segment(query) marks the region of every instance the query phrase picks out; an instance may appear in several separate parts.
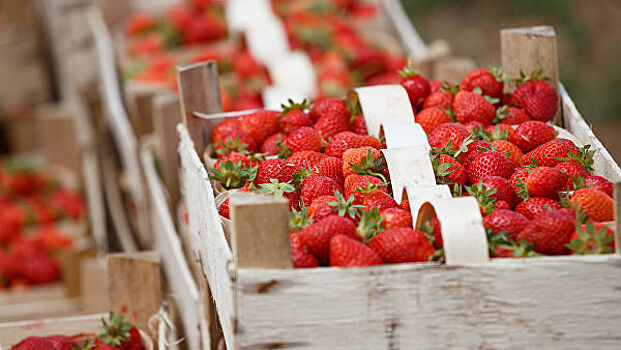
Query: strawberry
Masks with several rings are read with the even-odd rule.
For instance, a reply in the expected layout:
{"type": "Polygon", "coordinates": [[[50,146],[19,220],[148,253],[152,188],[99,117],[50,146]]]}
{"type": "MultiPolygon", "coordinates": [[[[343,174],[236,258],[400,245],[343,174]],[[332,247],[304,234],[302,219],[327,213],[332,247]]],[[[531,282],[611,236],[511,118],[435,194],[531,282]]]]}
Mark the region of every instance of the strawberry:
{"type": "Polygon", "coordinates": [[[338,200],[334,195],[326,195],[322,196],[316,197],[308,207],[308,218],[314,221],[317,221],[321,219],[330,215],[334,214],[333,207],[328,203],[335,202],[338,200]]]}
{"type": "Polygon", "coordinates": [[[257,144],[255,140],[242,131],[236,130],[237,131],[230,132],[223,140],[213,144],[213,148],[215,153],[218,157],[227,155],[234,152],[241,153],[256,152],[257,148],[257,144]]]}
{"type": "Polygon", "coordinates": [[[343,188],[331,178],[323,176],[314,175],[310,175],[304,179],[301,187],[300,196],[301,202],[306,205],[310,205],[315,198],[325,195],[333,195],[337,191],[343,192],[343,188]]]}
{"type": "Polygon", "coordinates": [[[328,259],[330,251],[330,240],[337,235],[342,235],[353,238],[356,238],[356,226],[352,220],[336,215],[331,215],[315,222],[303,229],[299,232],[301,243],[308,248],[306,249],[321,261],[325,261],[328,259]]]}
{"type": "Polygon", "coordinates": [[[516,168],[515,171],[508,180],[511,185],[517,190],[520,186],[519,187],[520,182],[524,182],[525,183],[527,177],[530,171],[530,169],[522,167],[518,168],[516,168]]]}
{"type": "Polygon", "coordinates": [[[368,135],[368,131],[367,129],[366,122],[363,115],[359,114],[354,117],[353,118],[351,122],[351,131],[359,135],[364,135],[364,136],[368,135]]]}
{"type": "Polygon", "coordinates": [[[483,218],[483,224],[486,229],[498,233],[505,230],[510,238],[515,240],[518,235],[525,226],[529,222],[528,218],[518,212],[503,209],[501,210],[496,210],[483,218]]]}
{"type": "Polygon", "coordinates": [[[335,135],[341,132],[345,131],[349,131],[351,127],[349,122],[351,113],[347,109],[343,110],[335,109],[329,109],[319,118],[313,126],[323,138],[324,140],[328,140],[335,135]]]}
{"type": "Polygon", "coordinates": [[[474,121],[480,122],[484,126],[490,125],[496,116],[496,112],[494,106],[479,93],[462,90],[455,95],[452,106],[452,108],[457,122],[465,124],[474,121]]]}
{"type": "Polygon", "coordinates": [[[218,143],[223,140],[232,133],[240,129],[240,123],[239,119],[227,118],[221,122],[216,125],[212,131],[212,137],[211,139],[212,143],[218,143]]]}
{"type": "Polygon", "coordinates": [[[515,211],[525,216],[529,219],[532,219],[543,213],[547,212],[550,209],[560,209],[562,208],[560,204],[554,200],[546,197],[532,197],[519,204],[515,207],[515,211]]]}
{"type": "Polygon", "coordinates": [[[508,140],[517,145],[523,152],[527,152],[543,144],[556,138],[556,132],[552,126],[542,122],[534,120],[530,120],[522,123],[518,126],[513,134],[508,140]]]}
{"type": "Polygon", "coordinates": [[[209,169],[210,175],[210,179],[217,181],[226,189],[238,188],[242,186],[247,182],[252,181],[256,178],[257,170],[257,166],[251,166],[251,161],[244,155],[237,153],[232,153],[214,163],[214,168],[209,169]]]}
{"type": "Polygon", "coordinates": [[[430,88],[430,92],[433,93],[442,91],[446,91],[453,92],[453,94],[457,92],[459,87],[452,84],[443,79],[441,80],[433,80],[429,81],[430,88]]]}
{"type": "Polygon", "coordinates": [[[492,188],[487,188],[483,183],[481,179],[477,184],[465,187],[468,196],[470,196],[476,199],[479,205],[481,216],[485,216],[496,210],[496,202],[499,202],[494,196],[498,189],[492,188]]]}
{"type": "Polygon", "coordinates": [[[327,145],[325,150],[325,154],[328,155],[341,158],[344,151],[351,148],[357,148],[365,146],[369,146],[378,149],[382,148],[382,145],[378,139],[374,137],[370,136],[364,136],[355,134],[347,131],[336,134],[332,139],[327,145]]]}
{"type": "Polygon", "coordinates": [[[410,61],[407,67],[406,67],[398,73],[402,76],[400,83],[407,92],[413,110],[419,110],[425,99],[430,93],[430,85],[426,78],[419,74],[417,70],[412,67],[412,62],[410,61]]]}
{"type": "Polygon", "coordinates": [[[263,73],[261,66],[248,51],[244,50],[243,51],[237,52],[233,61],[232,59],[233,68],[234,72],[242,79],[250,79],[254,77],[261,76],[263,73]]]}
{"type": "Polygon", "coordinates": [[[606,179],[600,176],[595,175],[591,175],[585,178],[585,182],[586,186],[590,186],[591,188],[599,190],[605,193],[610,197],[613,198],[613,189],[614,185],[606,179]]]}
{"type": "Polygon", "coordinates": [[[354,203],[357,204],[361,204],[366,191],[369,192],[372,186],[376,186],[379,191],[387,192],[387,186],[383,183],[381,179],[370,175],[350,175],[345,178],[344,185],[344,193],[346,198],[349,198],[352,194],[355,198],[354,203]]]}
{"type": "Polygon", "coordinates": [[[288,138],[284,133],[276,133],[267,138],[263,143],[260,148],[260,152],[270,155],[277,155],[283,152],[284,141],[288,138]]]}
{"type": "Polygon", "coordinates": [[[356,240],[344,235],[339,234],[333,237],[330,242],[329,249],[330,266],[346,267],[365,266],[379,265],[382,264],[382,259],[375,251],[356,240]]]}
{"type": "Polygon", "coordinates": [[[522,159],[522,165],[527,165],[534,164],[533,161],[539,166],[546,166],[553,167],[557,165],[563,158],[577,156],[580,152],[573,142],[567,139],[562,139],[561,138],[552,140],[541,145],[524,155],[522,159]]]}
{"type": "Polygon", "coordinates": [[[44,284],[57,281],[60,277],[60,269],[58,263],[45,255],[35,255],[21,261],[20,270],[20,275],[31,284],[44,284]]]}
{"type": "Polygon", "coordinates": [[[416,123],[420,124],[424,131],[429,134],[437,127],[442,124],[451,122],[451,118],[441,109],[438,107],[430,107],[422,110],[416,115],[415,120],[416,123]]]}
{"type": "Polygon", "coordinates": [[[76,193],[65,188],[60,188],[55,190],[51,196],[50,200],[54,208],[64,217],[68,217],[72,219],[76,220],[80,218],[84,215],[85,211],[85,206],[84,202],[80,196],[76,193]]]}
{"type": "Polygon", "coordinates": [[[467,150],[457,155],[460,162],[466,169],[469,167],[470,163],[475,156],[484,152],[492,149],[490,142],[483,140],[472,142],[467,144],[467,150]]]}
{"type": "Polygon", "coordinates": [[[530,118],[522,109],[514,107],[508,107],[499,113],[498,112],[503,108],[501,107],[497,112],[497,116],[500,124],[519,125],[525,122],[530,120],[530,118]]]}
{"type": "Polygon", "coordinates": [[[575,191],[569,200],[574,204],[593,220],[598,221],[610,221],[614,220],[614,200],[603,192],[592,188],[583,188],[575,191]]]}
{"type": "Polygon", "coordinates": [[[304,100],[300,103],[296,103],[289,99],[289,105],[281,105],[283,110],[282,115],[279,122],[279,126],[281,131],[287,134],[299,128],[303,127],[307,127],[312,126],[313,122],[304,111],[304,110],[309,108],[308,100],[304,100]]]}
{"type": "Polygon", "coordinates": [[[484,135],[488,136],[490,140],[507,140],[513,135],[514,131],[513,127],[509,125],[505,124],[498,124],[494,125],[486,126],[485,130],[484,135]]]}
{"type": "Polygon", "coordinates": [[[391,208],[380,209],[380,215],[384,218],[381,223],[382,227],[387,230],[392,228],[407,227],[411,228],[413,223],[412,216],[409,210],[404,210],[397,207],[391,207],[391,208]]]}
{"type": "Polygon", "coordinates": [[[463,141],[468,137],[470,133],[465,129],[465,127],[458,123],[447,123],[437,126],[429,135],[428,140],[431,147],[438,148],[443,148],[447,146],[450,140],[453,151],[454,150],[458,150],[463,141]]]}
{"type": "Polygon", "coordinates": [[[43,350],[54,349],[50,341],[47,338],[31,336],[24,339],[17,344],[11,347],[11,350],[43,350]]]}
{"type": "Polygon", "coordinates": [[[293,175],[299,173],[300,169],[299,165],[292,164],[280,159],[267,159],[260,163],[257,170],[257,174],[255,179],[255,183],[257,186],[263,183],[270,183],[271,179],[275,179],[279,182],[288,182],[293,179],[293,175]]]}
{"type": "Polygon", "coordinates": [[[528,114],[531,119],[540,121],[547,122],[553,119],[558,109],[558,103],[559,99],[557,94],[552,86],[549,82],[542,80],[541,70],[532,73],[527,79],[521,72],[523,84],[522,82],[513,93],[511,101],[513,105],[522,109],[528,114]]]}
{"type": "Polygon", "coordinates": [[[395,208],[399,205],[392,197],[385,192],[378,189],[374,189],[364,195],[362,199],[362,205],[368,210],[374,209],[376,208],[380,210],[388,208],[395,208]]]}
{"type": "Polygon", "coordinates": [[[463,165],[450,156],[445,154],[438,154],[440,155],[435,155],[432,161],[432,165],[436,176],[436,181],[441,184],[445,183],[450,184],[455,183],[461,185],[465,185],[467,180],[467,172],[463,165]]]}
{"type": "Polygon", "coordinates": [[[387,230],[382,232],[370,239],[368,246],[377,252],[385,263],[427,262],[434,251],[434,249],[423,233],[411,228],[401,227],[387,230]]]}
{"type": "Polygon", "coordinates": [[[0,205],[0,223],[2,223],[0,226],[0,243],[7,243],[11,241],[20,235],[22,228],[26,221],[26,216],[24,212],[21,208],[16,205],[12,204],[8,204],[4,205],[0,205]]]}
{"type": "Polygon", "coordinates": [[[309,253],[305,246],[301,242],[300,234],[290,234],[290,243],[292,259],[292,264],[294,268],[309,268],[318,267],[319,265],[317,258],[313,254],[309,253]]]}
{"type": "Polygon", "coordinates": [[[386,165],[385,160],[381,152],[374,148],[369,146],[364,146],[358,148],[348,149],[343,152],[342,161],[343,159],[343,175],[346,177],[355,174],[367,174],[382,177],[381,172],[386,169],[386,165]]]}
{"type": "Polygon", "coordinates": [[[509,209],[511,209],[511,205],[508,203],[502,200],[496,200],[493,204],[493,211],[509,209]]]}
{"type": "Polygon", "coordinates": [[[288,183],[283,183],[279,182],[275,179],[272,179],[270,183],[265,183],[261,184],[258,192],[270,195],[283,197],[289,201],[289,208],[292,209],[299,210],[299,193],[294,186],[288,183]]]}
{"type": "Polygon", "coordinates": [[[614,252],[614,231],[608,228],[605,224],[590,221],[585,224],[582,224],[573,234],[568,245],[567,246],[572,254],[605,254],[614,252]]]}
{"type": "Polygon", "coordinates": [[[520,167],[521,161],[523,154],[522,150],[516,145],[509,141],[503,140],[495,140],[490,143],[497,151],[509,157],[514,167],[520,167]]]}
{"type": "Polygon", "coordinates": [[[226,24],[224,23],[222,19],[218,18],[207,13],[203,14],[203,15],[193,18],[189,25],[184,32],[184,42],[189,45],[201,43],[219,39],[226,36],[227,30],[226,24]]]}
{"type": "Polygon", "coordinates": [[[76,342],[70,337],[62,335],[54,335],[45,337],[50,343],[52,350],[74,350],[77,346],[76,342]]]}
{"type": "Polygon", "coordinates": [[[473,91],[477,86],[481,90],[483,95],[498,98],[502,96],[504,85],[503,80],[506,80],[506,73],[500,68],[494,67],[490,69],[482,68],[476,69],[468,73],[463,79],[460,84],[460,90],[469,91],[473,91]]]}
{"type": "Polygon", "coordinates": [[[565,246],[569,242],[574,231],[574,217],[560,210],[549,210],[534,218],[527,224],[517,237],[517,241],[525,240],[530,243],[534,243],[534,250],[539,253],[549,255],[561,255],[566,254],[568,250],[565,246]]]}
{"type": "Polygon", "coordinates": [[[429,108],[434,107],[438,107],[441,109],[448,110],[452,107],[453,98],[454,98],[452,93],[447,91],[438,91],[436,92],[432,92],[425,100],[423,104],[423,110],[429,108]]]}
{"type": "Polygon", "coordinates": [[[428,240],[432,245],[438,249],[443,249],[443,241],[441,231],[441,226],[439,221],[435,215],[430,220],[426,220],[420,227],[417,227],[417,229],[424,233],[428,240]]]}
{"type": "Polygon", "coordinates": [[[514,190],[510,183],[504,178],[497,176],[485,176],[480,180],[484,186],[488,189],[496,189],[496,192],[490,196],[496,198],[500,202],[505,201],[511,208],[515,202],[516,195],[514,190]]]}
{"type": "Polygon", "coordinates": [[[408,199],[402,199],[402,200],[398,207],[403,210],[410,212],[410,204],[408,199]]]}
{"type": "Polygon", "coordinates": [[[323,146],[323,139],[316,130],[310,127],[300,127],[290,133],[285,142],[285,144],[293,153],[303,151],[313,151],[318,152],[322,150],[323,146]]]}
{"type": "Polygon", "coordinates": [[[239,165],[243,167],[248,168],[254,165],[251,161],[249,157],[243,154],[235,152],[232,152],[223,157],[219,158],[214,164],[214,168],[221,171],[224,165],[228,160],[234,164],[239,165]]]}
{"type": "Polygon", "coordinates": [[[338,184],[342,186],[344,182],[344,178],[342,170],[343,166],[343,162],[340,158],[327,156],[322,159],[315,165],[312,168],[313,173],[316,175],[325,176],[331,178],[338,184]]]}
{"type": "Polygon", "coordinates": [[[243,116],[240,121],[239,128],[249,136],[253,138],[258,144],[262,144],[269,136],[279,131],[278,120],[278,112],[274,111],[262,110],[243,116]]]}
{"type": "Polygon", "coordinates": [[[529,173],[526,179],[526,186],[530,196],[545,197],[554,198],[552,199],[558,198],[558,192],[562,190],[566,185],[569,177],[564,173],[554,168],[542,166],[536,168],[529,173]]]}
{"type": "MultiPolygon", "coordinates": [[[[228,197],[218,208],[218,212],[220,216],[230,219],[230,210],[229,203],[230,205],[230,200],[228,197]]],[[[231,191],[241,192],[252,193],[257,188],[255,188],[253,183],[246,183],[240,188],[231,191]]]]}
{"type": "Polygon", "coordinates": [[[151,14],[145,13],[136,13],[130,17],[127,23],[126,28],[126,35],[129,37],[140,35],[145,33],[152,29],[154,29],[156,25],[156,19],[151,14]]]}
{"type": "Polygon", "coordinates": [[[463,125],[465,129],[466,129],[469,134],[478,134],[479,130],[483,130],[484,128],[483,124],[477,121],[471,121],[463,125]]]}
{"type": "Polygon", "coordinates": [[[510,159],[497,151],[488,151],[477,155],[473,158],[468,168],[468,175],[469,183],[473,184],[478,182],[481,178],[487,176],[499,176],[506,179],[510,177],[513,171],[513,166],[510,159]]]}
{"type": "Polygon", "coordinates": [[[319,152],[309,150],[300,151],[295,153],[287,158],[286,159],[287,163],[297,165],[306,169],[310,169],[316,165],[321,161],[327,157],[324,154],[319,152]]]}
{"type": "Polygon", "coordinates": [[[308,115],[313,121],[317,121],[324,115],[333,113],[346,116],[349,118],[350,114],[351,114],[346,105],[344,101],[337,99],[333,99],[329,98],[327,99],[323,99],[316,102],[309,111],[308,115]]]}
{"type": "Polygon", "coordinates": [[[589,171],[584,168],[577,162],[573,160],[565,161],[557,164],[554,168],[562,172],[567,175],[567,181],[563,189],[566,190],[574,190],[574,183],[573,178],[586,178],[590,176],[589,171]]]}
{"type": "Polygon", "coordinates": [[[19,277],[20,273],[20,260],[14,255],[4,251],[0,249],[0,286],[2,285],[1,282],[3,280],[9,281],[19,277]]]}
{"type": "MultiPolygon", "coordinates": [[[[117,349],[126,350],[139,350],[143,348],[141,337],[137,329],[124,321],[121,314],[116,315],[111,311],[110,313],[108,322],[102,318],[103,330],[101,334],[96,338],[95,343],[100,345],[104,344],[113,346],[117,349]]],[[[95,347],[95,349],[106,349],[106,347],[95,347]]]]}

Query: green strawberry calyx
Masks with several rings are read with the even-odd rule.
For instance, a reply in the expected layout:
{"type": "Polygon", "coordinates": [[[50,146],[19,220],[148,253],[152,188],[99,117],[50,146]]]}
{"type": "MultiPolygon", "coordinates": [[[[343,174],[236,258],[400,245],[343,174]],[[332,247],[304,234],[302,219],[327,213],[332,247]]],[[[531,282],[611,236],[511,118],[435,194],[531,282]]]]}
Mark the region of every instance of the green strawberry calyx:
{"type": "Polygon", "coordinates": [[[355,198],[352,193],[346,201],[340,191],[335,190],[334,195],[337,199],[337,201],[326,202],[331,206],[333,211],[337,213],[340,216],[345,217],[346,215],[353,219],[360,217],[360,209],[365,207],[361,205],[354,205],[353,203],[355,198]]]}
{"type": "Polygon", "coordinates": [[[254,181],[256,177],[258,166],[250,167],[245,167],[241,161],[234,163],[230,160],[226,160],[225,164],[221,164],[220,169],[212,168],[209,169],[210,175],[210,179],[217,181],[227,190],[242,187],[245,183],[254,181]]]}
{"type": "Polygon", "coordinates": [[[310,105],[307,99],[303,99],[303,101],[301,102],[295,102],[291,99],[288,99],[288,104],[281,104],[281,107],[282,111],[281,116],[286,114],[289,112],[298,110],[302,111],[306,110],[310,108],[310,105]]]}
{"type": "Polygon", "coordinates": [[[129,331],[132,327],[129,323],[124,322],[122,314],[115,315],[114,312],[111,311],[109,315],[109,320],[101,319],[103,326],[103,332],[96,337],[100,339],[106,344],[114,346],[118,346],[124,341],[129,340],[131,336],[129,331]]]}

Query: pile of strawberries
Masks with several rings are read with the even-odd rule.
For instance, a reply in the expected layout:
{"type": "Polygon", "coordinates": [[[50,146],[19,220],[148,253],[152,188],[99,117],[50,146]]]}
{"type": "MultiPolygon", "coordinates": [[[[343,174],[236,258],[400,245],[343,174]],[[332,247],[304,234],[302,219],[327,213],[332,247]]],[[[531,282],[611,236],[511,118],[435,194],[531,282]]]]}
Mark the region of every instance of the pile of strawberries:
{"type": "Polygon", "coordinates": [[[109,320],[102,319],[102,331],[99,335],[87,336],[81,334],[73,336],[57,335],[42,337],[33,336],[25,339],[12,347],[11,350],[74,350],[78,349],[89,350],[144,350],[144,346],[141,337],[137,328],[124,321],[122,314],[116,315],[112,312],[110,312],[109,320]]]}
{"type": "Polygon", "coordinates": [[[8,160],[0,164],[0,289],[27,285],[48,283],[56,281],[60,278],[60,268],[55,256],[59,251],[71,248],[72,240],[61,232],[55,225],[63,220],[80,220],[84,215],[85,207],[81,198],[75,193],[59,184],[47,174],[39,171],[31,165],[8,160]]]}
{"type": "Polygon", "coordinates": [[[613,251],[613,232],[603,223],[614,220],[613,184],[601,176],[593,175],[593,151],[588,144],[581,148],[569,139],[557,138],[556,130],[550,124],[558,110],[559,96],[540,71],[509,81],[500,68],[480,68],[469,73],[457,87],[442,81],[428,81],[412,68],[404,70],[401,85],[407,90],[415,115],[415,120],[428,133],[428,141],[433,148],[432,160],[438,184],[447,184],[452,188],[454,196],[474,196],[479,202],[484,225],[488,232],[492,256],[521,256],[537,254],[558,255],[573,253],[607,253],[613,251]],[[511,83],[517,86],[512,94],[503,93],[505,85],[511,83]]]}

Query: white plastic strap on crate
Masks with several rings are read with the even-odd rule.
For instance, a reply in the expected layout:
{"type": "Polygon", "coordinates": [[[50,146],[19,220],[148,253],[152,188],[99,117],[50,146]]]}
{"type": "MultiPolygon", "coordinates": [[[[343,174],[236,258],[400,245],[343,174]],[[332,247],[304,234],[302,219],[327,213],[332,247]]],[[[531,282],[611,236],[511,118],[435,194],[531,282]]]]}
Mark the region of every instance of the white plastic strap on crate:
{"type": "Polygon", "coordinates": [[[426,220],[431,219],[435,213],[440,223],[445,257],[447,265],[457,265],[480,264],[486,263],[489,259],[487,240],[478,203],[473,197],[457,197],[459,198],[441,199],[433,199],[425,203],[421,208],[417,217],[417,225],[422,224],[426,220]]]}
{"type": "Polygon", "coordinates": [[[406,147],[381,150],[386,160],[390,175],[390,180],[396,201],[400,202],[403,189],[406,185],[425,185],[430,186],[436,184],[435,177],[428,151],[424,146],[416,145],[406,147]]]}
{"type": "Polygon", "coordinates": [[[286,87],[276,86],[268,86],[262,91],[262,95],[263,105],[265,109],[276,110],[281,110],[281,104],[286,104],[289,98],[297,102],[311,97],[302,93],[290,90],[286,87]]]}
{"type": "MultiPolygon", "coordinates": [[[[433,199],[448,199],[452,198],[450,188],[446,185],[437,185],[406,185],[402,191],[400,200],[405,197],[409,200],[410,210],[413,218],[417,217],[420,209],[423,204],[433,199]]],[[[394,193],[395,197],[398,193],[394,193]]]]}
{"type": "Polygon", "coordinates": [[[275,17],[269,17],[261,19],[255,20],[245,29],[246,39],[249,51],[259,62],[268,65],[283,56],[287,55],[290,49],[286,32],[283,23],[275,17]]]}
{"type": "Polygon", "coordinates": [[[380,126],[383,123],[414,123],[414,114],[412,110],[408,95],[402,85],[396,85],[382,85],[357,88],[351,91],[348,97],[351,100],[357,100],[364,116],[369,134],[377,137],[379,136],[380,126]]]}
{"type": "Polygon", "coordinates": [[[420,145],[424,147],[430,152],[431,148],[428,142],[427,135],[419,124],[411,122],[407,123],[393,123],[389,122],[380,124],[380,137],[385,136],[386,145],[388,149],[394,148],[398,148],[416,145],[420,145]]]}
{"type": "Polygon", "coordinates": [[[230,31],[242,31],[247,28],[249,24],[275,17],[272,10],[270,0],[228,0],[226,3],[226,20],[230,31]]]}
{"type": "Polygon", "coordinates": [[[305,52],[298,51],[288,53],[269,62],[268,67],[269,74],[272,80],[274,85],[286,88],[305,96],[315,96],[317,88],[317,81],[314,67],[309,57],[305,52]]]}

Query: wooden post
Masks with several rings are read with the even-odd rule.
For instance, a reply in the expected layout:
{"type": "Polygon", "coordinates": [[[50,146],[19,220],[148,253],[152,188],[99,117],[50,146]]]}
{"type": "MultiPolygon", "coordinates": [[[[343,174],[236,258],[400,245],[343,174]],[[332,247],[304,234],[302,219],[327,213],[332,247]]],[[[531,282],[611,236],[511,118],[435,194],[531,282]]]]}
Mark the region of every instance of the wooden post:
{"type": "Polygon", "coordinates": [[[218,81],[217,61],[211,61],[177,66],[177,74],[179,85],[179,95],[181,99],[181,112],[183,120],[194,143],[195,148],[198,154],[202,154],[203,151],[208,144],[209,132],[219,120],[207,121],[194,117],[193,112],[212,113],[217,113],[222,111],[218,81]]]}
{"type": "Polygon", "coordinates": [[[37,118],[38,134],[40,138],[40,146],[45,159],[49,164],[60,165],[71,170],[76,174],[81,174],[81,157],[75,120],[70,111],[66,106],[58,105],[48,105],[40,107],[37,111],[37,118]]]}
{"type": "Polygon", "coordinates": [[[82,260],[80,266],[81,286],[81,290],[83,310],[85,314],[100,312],[106,312],[110,309],[109,305],[108,282],[107,266],[104,260],[99,258],[91,258],[82,260]]]}
{"type": "Polygon", "coordinates": [[[476,65],[473,59],[469,57],[452,57],[444,59],[438,61],[434,63],[432,78],[438,80],[445,80],[449,82],[459,84],[464,77],[470,72],[476,68],[476,65]]]}
{"type": "Polygon", "coordinates": [[[125,311],[125,319],[141,329],[148,329],[148,321],[151,316],[158,312],[162,301],[161,286],[160,258],[156,252],[151,251],[131,254],[118,253],[108,255],[108,275],[110,299],[110,309],[116,313],[125,311]]]}
{"type": "Polygon", "coordinates": [[[243,193],[233,193],[230,200],[232,228],[232,247],[234,259],[237,268],[265,268],[282,269],[291,267],[290,242],[290,235],[288,225],[288,202],[281,197],[256,195],[243,193]]]}
{"type": "Polygon", "coordinates": [[[178,96],[172,93],[157,96],[153,101],[153,127],[158,139],[159,157],[162,167],[161,166],[163,180],[171,197],[171,208],[175,208],[180,198],[179,187],[179,156],[177,152],[178,139],[178,134],[176,131],[176,125],[182,121],[178,96]]]}

